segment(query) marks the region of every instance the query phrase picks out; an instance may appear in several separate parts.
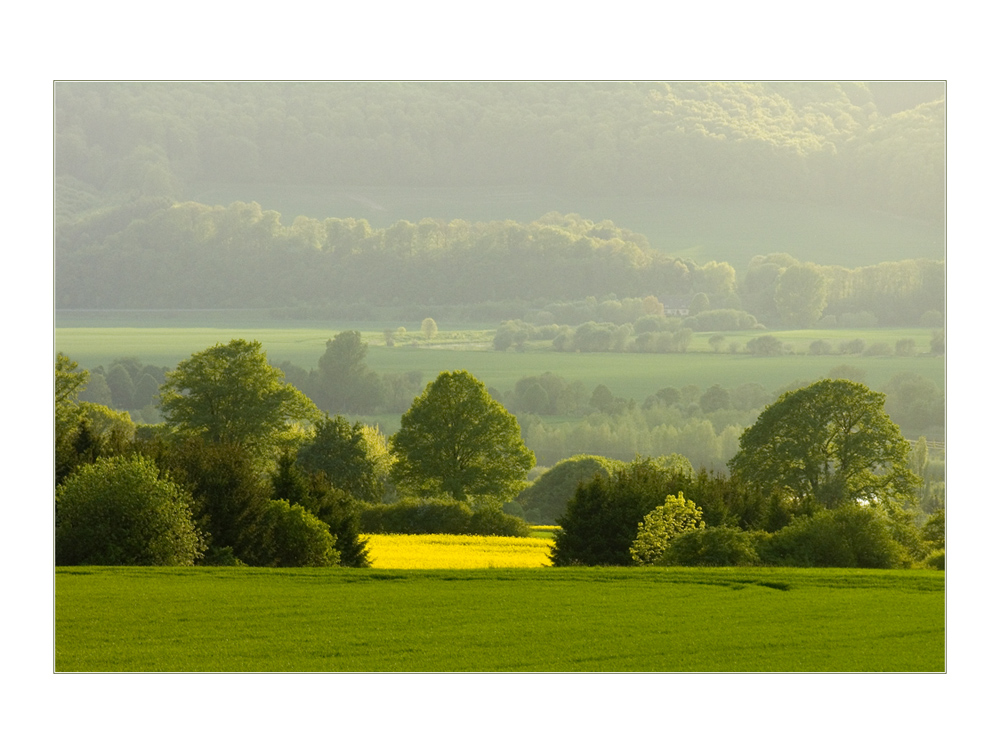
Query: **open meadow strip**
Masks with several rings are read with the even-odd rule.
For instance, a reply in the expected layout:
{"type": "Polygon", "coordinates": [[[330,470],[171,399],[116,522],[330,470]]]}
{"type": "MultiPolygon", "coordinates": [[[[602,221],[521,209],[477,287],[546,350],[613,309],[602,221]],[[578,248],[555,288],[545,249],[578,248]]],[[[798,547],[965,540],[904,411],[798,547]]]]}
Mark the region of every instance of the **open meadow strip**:
{"type": "Polygon", "coordinates": [[[67,567],[56,569],[55,670],[60,671],[440,671],[853,671],[943,672],[945,668],[944,573],[929,570],[891,571],[827,569],[631,568],[547,568],[448,570],[67,567]]]}
{"type": "Polygon", "coordinates": [[[552,541],[536,538],[460,535],[429,535],[375,534],[366,536],[373,568],[382,569],[520,568],[549,566],[552,541]]]}

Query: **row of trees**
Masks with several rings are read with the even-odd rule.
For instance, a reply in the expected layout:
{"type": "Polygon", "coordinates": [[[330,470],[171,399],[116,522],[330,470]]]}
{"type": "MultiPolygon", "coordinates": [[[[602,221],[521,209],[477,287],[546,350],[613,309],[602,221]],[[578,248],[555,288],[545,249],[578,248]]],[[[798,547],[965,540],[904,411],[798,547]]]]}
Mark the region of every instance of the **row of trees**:
{"type": "Polygon", "coordinates": [[[64,83],[55,88],[56,175],[98,192],[177,196],[198,182],[347,185],[467,186],[540,186],[578,190],[701,196],[791,198],[872,206],[896,213],[941,218],[944,204],[944,87],[942,83],[780,82],[365,83],[64,83]]]}
{"type": "Polygon", "coordinates": [[[757,422],[739,437],[739,451],[729,463],[730,475],[695,473],[675,458],[641,459],[596,474],[577,486],[562,516],[552,559],[555,565],[620,565],[639,564],[730,565],[777,564],[858,567],[899,567],[932,557],[943,565],[943,511],[927,519],[922,530],[916,527],[920,478],[913,470],[909,446],[883,409],[884,396],[848,380],[824,380],[784,394],[762,412],[757,422]]]}
{"type": "Polygon", "coordinates": [[[606,221],[597,223],[572,215],[549,214],[533,222],[400,221],[386,228],[374,229],[364,220],[299,218],[284,226],[278,213],[240,202],[224,207],[139,201],[125,207],[75,217],[57,224],[56,304],[60,308],[196,308],[323,307],[332,299],[342,305],[386,307],[425,304],[478,307],[484,302],[522,302],[523,316],[537,324],[579,324],[588,320],[638,326],[641,319],[652,315],[647,330],[662,330],[663,303],[674,297],[691,315],[682,325],[693,330],[747,328],[757,323],[806,328],[826,317],[831,325],[858,325],[862,318],[881,325],[915,325],[944,308],[944,267],[941,261],[909,260],[853,269],[802,264],[785,253],[754,257],[742,280],[728,263],[710,262],[701,265],[651,249],[646,238],[606,221]]]}
{"type": "Polygon", "coordinates": [[[169,373],[158,394],[164,425],[137,429],[127,415],[78,401],[89,375],[60,353],[56,363],[56,542],[58,563],[247,563],[257,565],[367,565],[367,555],[359,529],[362,504],[378,504],[392,496],[436,496],[491,509],[495,525],[506,526],[500,507],[524,486],[524,478],[536,460],[521,440],[517,422],[468,372],[442,373],[413,403],[398,434],[388,441],[377,430],[324,414],[268,362],[258,343],[236,340],[198,352],[169,373]],[[103,426],[94,421],[106,414],[103,426]]]}
{"type": "MultiPolygon", "coordinates": [[[[103,426],[93,420],[103,414],[77,399],[88,377],[60,353],[56,365],[56,542],[58,563],[186,564],[197,562],[267,565],[367,565],[367,554],[360,531],[362,507],[388,499],[387,486],[418,499],[456,502],[471,507],[450,509],[446,503],[416,517],[424,523],[437,516],[465,529],[514,531],[500,508],[505,504],[552,515],[574,482],[576,486],[561,518],[553,563],[686,562],[706,559],[705,548],[747,561],[890,566],[919,560],[929,549],[914,524],[929,459],[926,444],[913,452],[884,410],[885,397],[849,380],[824,380],[780,395],[740,437],[727,475],[695,468],[681,455],[628,463],[577,457],[543,475],[527,492],[525,477],[536,461],[521,439],[517,420],[489,395],[484,385],[466,372],[444,372],[426,388],[403,417],[400,431],[387,441],[372,429],[324,414],[268,364],[259,344],[236,340],[196,354],[169,373],[159,395],[166,425],[140,434],[125,416],[107,410],[103,426]],[[817,555],[818,549],[833,547],[834,555],[817,555]]],[[[379,528],[417,511],[412,504],[376,518],[379,528]]]]}

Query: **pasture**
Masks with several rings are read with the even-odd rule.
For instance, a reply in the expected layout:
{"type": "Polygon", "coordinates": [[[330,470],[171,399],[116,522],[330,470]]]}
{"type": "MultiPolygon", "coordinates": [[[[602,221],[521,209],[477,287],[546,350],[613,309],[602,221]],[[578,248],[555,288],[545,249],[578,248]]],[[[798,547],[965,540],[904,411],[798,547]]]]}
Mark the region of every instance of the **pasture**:
{"type": "MultiPolygon", "coordinates": [[[[315,368],[329,338],[342,330],[359,329],[369,344],[367,362],[377,373],[421,372],[427,382],[442,371],[464,369],[501,393],[512,389],[520,378],[550,371],[571,382],[580,380],[588,390],[605,383],[616,396],[640,401],[664,387],[693,384],[704,388],[716,383],[727,388],[755,382],[773,391],[798,381],[811,382],[827,376],[834,367],[849,364],[864,371],[864,382],[877,391],[897,372],[912,372],[928,378],[944,388],[945,359],[927,356],[932,330],[912,328],[857,330],[772,331],[772,335],[793,345],[795,354],[772,357],[754,357],[746,354],[716,353],[708,343],[709,333],[697,333],[687,353],[661,354],[625,353],[565,353],[543,350],[537,342],[524,352],[492,350],[492,330],[448,330],[445,324],[435,341],[421,345],[385,346],[381,330],[401,323],[331,323],[328,328],[256,326],[220,327],[92,327],[65,326],[75,320],[61,316],[55,335],[55,346],[85,368],[110,365],[116,358],[133,357],[144,363],[170,367],[207,347],[236,338],[260,340],[272,363],[288,361],[307,370],[315,368]],[[893,345],[902,338],[913,338],[921,355],[910,357],[872,357],[841,355],[812,356],[807,353],[811,341],[825,338],[834,346],[856,338],[893,345]]],[[[762,331],[724,333],[726,341],[744,344],[762,331]]],[[[419,329],[419,323],[405,323],[407,329],[419,329]]]]}
{"type": "Polygon", "coordinates": [[[730,569],[548,568],[445,570],[64,567],[55,573],[55,671],[60,672],[383,672],[628,672],[789,672],[943,672],[945,668],[945,574],[933,571],[867,571],[828,569],[730,569]]]}

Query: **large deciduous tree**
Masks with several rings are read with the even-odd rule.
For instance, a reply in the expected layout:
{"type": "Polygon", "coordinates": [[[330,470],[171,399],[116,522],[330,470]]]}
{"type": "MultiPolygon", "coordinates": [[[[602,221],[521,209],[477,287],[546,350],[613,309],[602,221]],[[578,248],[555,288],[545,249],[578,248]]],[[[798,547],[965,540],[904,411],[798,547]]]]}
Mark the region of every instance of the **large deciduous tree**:
{"type": "Polygon", "coordinates": [[[375,411],[382,399],[382,386],[378,375],[366,365],[367,347],[358,331],[344,331],[327,341],[325,351],[318,363],[317,389],[319,406],[328,412],[371,413],[375,411]]]}
{"type": "Polygon", "coordinates": [[[380,502],[384,491],[384,476],[380,471],[377,461],[369,452],[368,441],[363,425],[357,422],[352,425],[343,416],[327,417],[316,424],[315,436],[300,447],[297,456],[298,463],[309,473],[323,472],[330,485],[346,492],[358,500],[369,502],[380,502]]]}
{"type": "Polygon", "coordinates": [[[774,297],[774,302],[783,321],[792,326],[800,328],[810,327],[821,317],[827,302],[827,280],[816,265],[793,265],[784,270],[778,279],[774,297]]]}
{"type": "Polygon", "coordinates": [[[161,411],[167,424],[180,432],[200,436],[213,443],[237,445],[258,458],[266,458],[284,441],[293,437],[297,424],[320,419],[320,413],[313,403],[297,389],[284,382],[281,370],[268,364],[260,342],[237,339],[225,344],[219,344],[193,355],[168,374],[160,393],[161,411]]]}
{"type": "Polygon", "coordinates": [[[392,446],[398,458],[393,474],[401,485],[425,493],[446,493],[458,500],[465,500],[472,496],[510,500],[524,487],[526,474],[535,464],[534,454],[524,444],[516,418],[488,394],[485,385],[466,371],[443,372],[414,401],[411,407],[402,417],[400,430],[392,439],[392,446]]]}
{"type": "Polygon", "coordinates": [[[898,504],[911,501],[919,481],[907,466],[908,443],[884,410],[885,396],[855,382],[827,379],[785,394],[763,411],[754,425],[745,430],[740,439],[740,450],[729,463],[732,474],[748,484],[762,488],[781,490],[801,506],[835,508],[845,503],[898,504]]]}

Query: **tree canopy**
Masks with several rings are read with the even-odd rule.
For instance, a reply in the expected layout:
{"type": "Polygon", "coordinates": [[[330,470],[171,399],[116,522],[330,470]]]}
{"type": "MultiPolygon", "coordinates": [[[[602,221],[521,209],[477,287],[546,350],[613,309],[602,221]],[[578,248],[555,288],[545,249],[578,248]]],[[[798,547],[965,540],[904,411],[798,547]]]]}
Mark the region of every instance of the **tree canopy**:
{"type": "Polygon", "coordinates": [[[832,508],[851,503],[891,504],[910,501],[919,482],[907,465],[909,445],[884,409],[885,396],[853,381],[826,379],[784,394],[761,413],[754,425],[745,430],[740,439],[740,451],[728,462],[733,475],[744,482],[768,489],[779,488],[800,505],[832,508]]]}
{"type": "Polygon", "coordinates": [[[526,474],[535,464],[535,456],[524,444],[516,418],[488,393],[484,384],[465,370],[441,373],[424,391],[402,417],[400,430],[392,437],[391,444],[399,459],[394,468],[394,476],[404,486],[423,492],[448,494],[458,500],[465,500],[471,496],[510,500],[524,487],[526,474]]]}
{"type": "Polygon", "coordinates": [[[235,339],[226,344],[218,344],[194,355],[182,362],[170,373],[160,391],[160,405],[166,424],[178,432],[204,436],[209,442],[241,446],[259,456],[265,456],[290,437],[298,424],[319,419],[320,413],[313,403],[297,389],[283,381],[283,372],[269,364],[260,342],[235,339]]]}
{"type": "Polygon", "coordinates": [[[189,493],[161,472],[153,461],[138,455],[98,459],[82,467],[58,487],[56,494],[56,563],[62,565],[192,565],[205,549],[202,533],[195,527],[192,515],[192,500],[189,493]]]}

